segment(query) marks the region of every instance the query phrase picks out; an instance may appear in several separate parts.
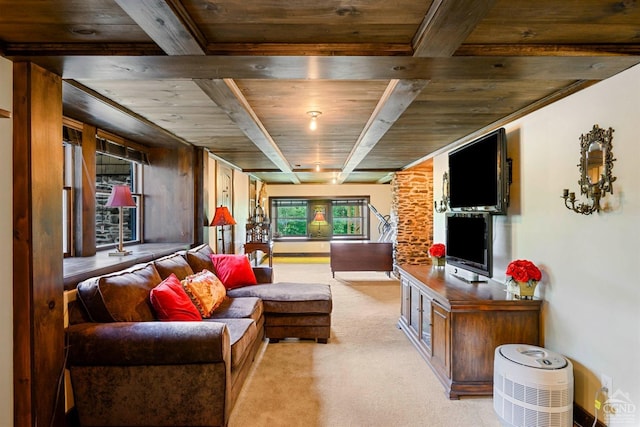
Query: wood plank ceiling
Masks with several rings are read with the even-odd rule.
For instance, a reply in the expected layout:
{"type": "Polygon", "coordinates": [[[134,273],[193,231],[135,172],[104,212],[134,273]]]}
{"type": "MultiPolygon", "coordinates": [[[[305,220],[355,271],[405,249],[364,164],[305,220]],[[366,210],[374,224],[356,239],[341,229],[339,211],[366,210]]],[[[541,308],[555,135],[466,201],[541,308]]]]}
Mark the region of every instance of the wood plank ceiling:
{"type": "Polygon", "coordinates": [[[446,147],[452,147],[615,74],[640,62],[640,8],[636,1],[571,0],[567,1],[531,0],[351,0],[244,1],[234,0],[53,0],[0,0],[0,54],[14,60],[30,59],[64,77],[64,114],[148,146],[195,145],[269,183],[386,182],[392,173],[426,159],[446,147]],[[319,111],[318,130],[309,131],[310,111],[319,111]]]}

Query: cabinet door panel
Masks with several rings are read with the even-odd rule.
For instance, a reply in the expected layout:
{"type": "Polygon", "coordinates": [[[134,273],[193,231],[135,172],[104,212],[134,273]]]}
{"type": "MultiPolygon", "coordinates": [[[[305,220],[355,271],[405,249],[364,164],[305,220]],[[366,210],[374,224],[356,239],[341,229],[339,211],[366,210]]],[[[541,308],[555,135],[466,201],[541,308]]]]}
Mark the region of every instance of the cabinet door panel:
{"type": "Polygon", "coordinates": [[[421,310],[420,299],[420,293],[418,289],[414,287],[411,287],[410,294],[410,304],[411,308],[410,315],[410,320],[409,324],[416,334],[419,334],[420,322],[421,315],[420,310],[421,310]]]}
{"type": "Polygon", "coordinates": [[[446,375],[447,378],[451,378],[450,365],[450,314],[444,308],[439,306],[436,302],[432,302],[432,357],[431,361],[432,365],[442,373],[446,375]]]}
{"type": "Polygon", "coordinates": [[[432,317],[431,298],[421,292],[420,296],[421,302],[421,334],[420,338],[422,342],[426,348],[429,355],[431,355],[432,347],[432,317]]]}
{"type": "Polygon", "coordinates": [[[404,279],[402,279],[401,284],[401,296],[402,300],[401,305],[401,317],[405,323],[409,323],[410,312],[411,308],[410,287],[409,283],[404,279]]]}

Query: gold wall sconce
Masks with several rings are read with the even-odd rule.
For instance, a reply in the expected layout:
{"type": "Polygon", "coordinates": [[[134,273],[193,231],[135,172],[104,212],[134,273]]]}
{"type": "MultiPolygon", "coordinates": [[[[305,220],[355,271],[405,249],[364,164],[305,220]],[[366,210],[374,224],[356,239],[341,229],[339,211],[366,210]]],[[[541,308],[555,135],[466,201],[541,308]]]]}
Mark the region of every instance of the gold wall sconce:
{"type": "Polygon", "coordinates": [[[442,180],[442,198],[439,202],[434,200],[434,208],[437,213],[442,213],[446,211],[449,207],[449,181],[448,172],[444,172],[442,180]]]}
{"type": "Polygon", "coordinates": [[[611,127],[606,130],[595,124],[590,132],[580,136],[580,161],[578,165],[580,172],[580,178],[578,182],[580,187],[580,194],[589,199],[585,202],[578,202],[575,192],[569,192],[569,189],[563,189],[562,197],[567,208],[579,214],[588,215],[602,210],[601,203],[602,198],[608,193],[613,194],[613,183],[617,178],[612,175],[613,163],[616,159],[612,155],[612,135],[614,131],[611,127]]]}

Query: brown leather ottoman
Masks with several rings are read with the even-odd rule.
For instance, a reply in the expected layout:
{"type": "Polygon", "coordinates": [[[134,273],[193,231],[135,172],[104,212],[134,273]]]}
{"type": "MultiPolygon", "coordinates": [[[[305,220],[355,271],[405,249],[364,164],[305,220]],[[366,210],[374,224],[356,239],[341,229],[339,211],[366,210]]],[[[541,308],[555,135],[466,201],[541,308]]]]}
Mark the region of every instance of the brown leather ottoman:
{"type": "Polygon", "coordinates": [[[281,339],[290,338],[314,339],[320,343],[327,343],[330,334],[332,303],[332,298],[330,286],[326,284],[308,283],[288,283],[262,284],[233,289],[226,292],[229,297],[257,297],[262,299],[265,318],[265,336],[272,342],[277,342],[281,339]]]}

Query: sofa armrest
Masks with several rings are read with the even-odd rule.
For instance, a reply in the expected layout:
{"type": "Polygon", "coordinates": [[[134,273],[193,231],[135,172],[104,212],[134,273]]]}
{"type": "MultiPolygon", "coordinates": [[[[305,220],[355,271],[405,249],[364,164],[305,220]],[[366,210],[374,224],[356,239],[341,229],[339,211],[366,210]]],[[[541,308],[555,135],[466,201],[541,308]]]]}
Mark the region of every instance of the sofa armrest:
{"type": "Polygon", "coordinates": [[[273,283],[273,267],[253,267],[254,273],[259,284],[268,283],[273,283]]]}
{"type": "Polygon", "coordinates": [[[230,362],[230,335],[226,325],[218,322],[157,322],[146,322],[83,323],[70,326],[67,331],[69,349],[68,360],[70,366],[147,365],[159,365],[230,362]]]}

